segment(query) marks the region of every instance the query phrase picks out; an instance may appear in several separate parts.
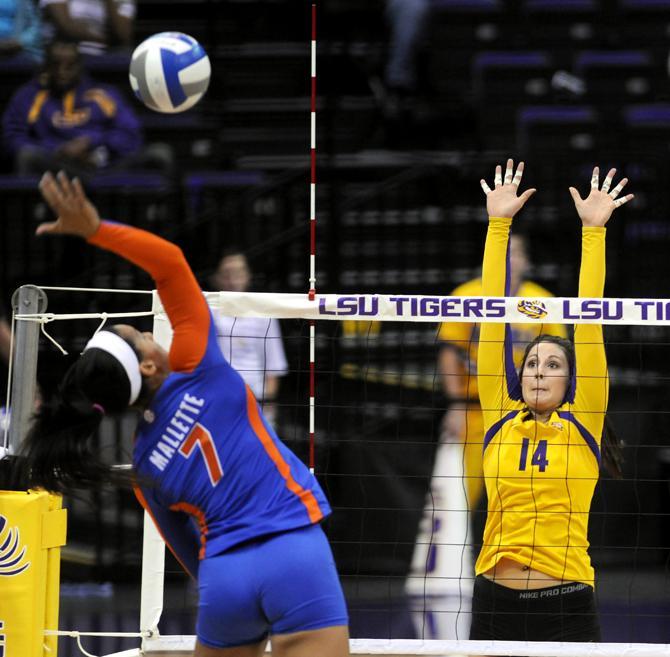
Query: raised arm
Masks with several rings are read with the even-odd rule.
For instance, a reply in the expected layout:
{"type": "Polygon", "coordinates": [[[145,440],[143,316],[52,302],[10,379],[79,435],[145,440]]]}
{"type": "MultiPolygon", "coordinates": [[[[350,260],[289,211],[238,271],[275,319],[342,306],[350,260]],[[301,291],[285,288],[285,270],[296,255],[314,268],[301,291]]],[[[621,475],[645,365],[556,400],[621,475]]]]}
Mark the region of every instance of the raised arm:
{"type": "MultiPolygon", "coordinates": [[[[482,295],[487,296],[502,296],[506,294],[508,270],[507,253],[510,229],[513,217],[536,191],[532,188],[517,196],[518,188],[523,174],[524,164],[520,162],[515,174],[512,160],[508,160],[503,181],[501,167],[497,165],[495,173],[495,186],[493,190],[481,179],[481,185],[487,197],[487,209],[489,217],[482,271],[482,295]]],[[[481,328],[478,353],[478,382],[480,399],[484,416],[484,423],[487,428],[500,419],[504,411],[512,408],[518,396],[515,392],[519,386],[513,359],[511,339],[507,325],[484,323],[481,328]]]]}
{"type": "Polygon", "coordinates": [[[171,368],[177,371],[190,371],[196,367],[205,353],[211,314],[197,282],[179,247],[149,232],[128,226],[100,220],[96,209],[87,198],[78,179],[71,180],[62,172],[55,178],[49,173],[45,174],[40,183],[40,192],[58,217],[55,222],[43,223],[37,229],[37,234],[70,234],[86,238],[90,243],[118,254],[148,272],[155,281],[160,298],[165,308],[174,332],[170,353],[171,368]]]}
{"type": "MultiPolygon", "coordinates": [[[[599,171],[597,167],[593,171],[590,194],[583,200],[575,188],[569,188],[582,224],[582,250],[578,293],[580,297],[598,298],[603,296],[605,280],[605,249],[606,225],[615,209],[633,198],[632,194],[617,198],[628,181],[624,178],[611,192],[610,188],[616,169],[611,169],[599,190],[599,171]]],[[[605,413],[607,407],[609,386],[606,356],[603,341],[602,324],[576,324],[574,333],[576,368],[574,400],[572,411],[579,423],[586,428],[596,442],[600,443],[605,413]]]]}

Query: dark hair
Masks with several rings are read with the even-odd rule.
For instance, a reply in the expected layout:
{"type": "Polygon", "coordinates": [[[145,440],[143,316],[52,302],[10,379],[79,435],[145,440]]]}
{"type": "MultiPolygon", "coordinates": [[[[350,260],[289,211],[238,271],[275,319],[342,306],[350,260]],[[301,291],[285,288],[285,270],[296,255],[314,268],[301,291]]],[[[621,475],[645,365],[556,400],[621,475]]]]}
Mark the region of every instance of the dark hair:
{"type": "MultiPolygon", "coordinates": [[[[569,384],[561,404],[573,401],[576,382],[576,358],[574,344],[570,339],[548,334],[541,334],[534,339],[526,346],[519,371],[522,376],[528,356],[533,347],[542,342],[549,342],[557,345],[562,349],[567,359],[569,370],[569,384]]],[[[602,464],[606,471],[613,477],[619,479],[623,478],[622,467],[624,460],[622,449],[623,443],[617,436],[610,420],[606,413],[603,428],[601,446],[602,464]]]]}
{"type": "Polygon", "coordinates": [[[93,452],[91,442],[105,414],[113,414],[127,409],[130,393],[130,383],[123,367],[115,357],[103,350],[93,348],[84,352],[78,360],[70,366],[56,392],[50,400],[42,403],[35,415],[31,427],[18,455],[19,471],[18,476],[23,484],[29,487],[40,487],[53,492],[65,492],[74,488],[92,488],[104,483],[130,484],[132,476],[129,472],[116,470],[93,452]]]}
{"type": "Polygon", "coordinates": [[[81,54],[79,50],[78,41],[61,36],[57,36],[45,45],[45,62],[50,61],[53,56],[53,51],[58,47],[66,47],[71,48],[76,51],[78,60],[82,60],[81,54]]]}

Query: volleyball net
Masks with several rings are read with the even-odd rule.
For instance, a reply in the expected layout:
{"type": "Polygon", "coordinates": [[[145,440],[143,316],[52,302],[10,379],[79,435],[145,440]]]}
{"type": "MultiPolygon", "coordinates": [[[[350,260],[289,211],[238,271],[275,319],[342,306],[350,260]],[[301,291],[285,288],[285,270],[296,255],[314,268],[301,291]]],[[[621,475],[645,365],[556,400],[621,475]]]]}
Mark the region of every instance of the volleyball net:
{"type": "MultiPolygon", "coordinates": [[[[670,366],[670,299],[489,298],[398,295],[317,295],[216,292],[205,294],[215,315],[267,321],[268,332],[237,337],[269,342],[270,319],[280,320],[288,367],[283,373],[273,422],[281,439],[313,467],[335,510],[326,526],[351,610],[353,654],[436,655],[670,655],[667,559],[670,551],[670,536],[667,531],[670,508],[666,397],[670,366]],[[478,549],[477,520],[483,521],[486,506],[473,506],[469,491],[473,476],[462,443],[444,438],[443,423],[446,407],[438,355],[444,346],[438,337],[437,325],[465,323],[475,328],[485,322],[504,322],[540,331],[543,324],[570,326],[577,322],[604,324],[611,386],[609,412],[619,436],[626,441],[624,479],[615,481],[604,474],[596,490],[590,515],[590,553],[596,568],[596,590],[604,644],[489,642],[468,642],[475,555],[478,549]]],[[[141,607],[136,636],[145,653],[189,654],[195,641],[171,620],[165,604],[166,582],[187,588],[186,575],[178,574],[150,520],[145,519],[141,583],[141,607]]],[[[54,320],[89,321],[89,336],[102,321],[116,321],[99,311],[85,314],[18,314],[14,321],[40,321],[50,335],[54,320]]],[[[150,311],[156,341],[168,347],[172,330],[155,293],[150,311]]],[[[140,655],[138,647],[118,654],[140,655]]],[[[460,344],[463,353],[472,344],[460,344]]]]}

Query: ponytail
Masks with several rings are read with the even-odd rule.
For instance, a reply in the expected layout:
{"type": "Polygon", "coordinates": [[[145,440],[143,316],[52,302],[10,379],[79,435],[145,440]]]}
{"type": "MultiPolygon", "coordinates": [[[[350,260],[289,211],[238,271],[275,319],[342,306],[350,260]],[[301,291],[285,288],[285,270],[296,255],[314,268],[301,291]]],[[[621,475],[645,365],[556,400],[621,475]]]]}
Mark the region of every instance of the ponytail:
{"type": "Polygon", "coordinates": [[[18,456],[20,464],[18,476],[23,484],[29,488],[40,487],[53,492],[65,492],[73,488],[94,488],[105,483],[129,483],[132,475],[114,470],[110,464],[104,463],[92,449],[91,440],[96,433],[105,414],[111,414],[126,410],[130,393],[130,384],[127,375],[118,360],[108,353],[99,349],[89,349],[69,368],[54,397],[40,406],[18,456]]]}

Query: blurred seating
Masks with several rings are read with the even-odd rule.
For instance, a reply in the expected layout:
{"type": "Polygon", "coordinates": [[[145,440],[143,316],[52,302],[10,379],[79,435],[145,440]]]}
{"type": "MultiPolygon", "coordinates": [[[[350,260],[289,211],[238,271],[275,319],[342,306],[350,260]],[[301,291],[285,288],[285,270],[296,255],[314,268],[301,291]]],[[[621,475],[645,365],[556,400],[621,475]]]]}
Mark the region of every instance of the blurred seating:
{"type": "Polygon", "coordinates": [[[638,50],[594,51],[582,51],[575,57],[574,72],[585,82],[587,98],[591,103],[605,105],[609,107],[618,106],[626,103],[646,100],[652,95],[659,77],[659,72],[650,53],[646,51],[638,50]]]}
{"type": "MultiPolygon", "coordinates": [[[[188,257],[197,262],[199,270],[203,275],[215,269],[223,249],[234,245],[255,262],[255,279],[264,291],[285,291],[292,288],[290,273],[296,265],[302,270],[306,262],[299,252],[291,249],[307,231],[307,224],[302,222],[301,214],[294,205],[293,197],[297,184],[303,181],[293,175],[278,181],[260,171],[220,171],[203,170],[190,173],[183,179],[183,193],[185,213],[182,225],[183,244],[188,257]],[[203,250],[203,244],[209,245],[203,250]]],[[[297,284],[303,290],[306,277],[297,284]]],[[[305,188],[300,184],[303,194],[305,188]]]]}
{"type": "Polygon", "coordinates": [[[529,12],[538,12],[572,14],[595,14],[600,8],[600,3],[596,0],[525,0],[522,7],[529,12]]]}
{"type": "Polygon", "coordinates": [[[531,150],[539,151],[560,144],[569,148],[579,150],[592,150],[595,145],[596,139],[594,134],[597,128],[598,113],[592,108],[585,106],[533,106],[520,108],[517,118],[517,126],[519,143],[523,150],[531,150]]]}
{"type": "Polygon", "coordinates": [[[634,158],[644,153],[653,158],[667,158],[670,154],[670,103],[659,103],[657,104],[649,104],[629,105],[623,108],[622,113],[623,125],[626,137],[627,149],[634,158]]]}
{"type": "MultiPolygon", "coordinates": [[[[40,222],[49,220],[50,213],[37,192],[38,176],[0,175],[0,190],[6,210],[0,223],[0,289],[12,290],[22,283],[53,284],[55,280],[63,284],[125,289],[135,287],[146,288],[149,280],[143,272],[110,254],[91,252],[77,239],[55,240],[34,238],[34,230],[40,222]]],[[[178,212],[170,182],[161,175],[135,172],[126,174],[106,174],[90,178],[87,187],[102,215],[165,234],[173,233],[178,212]]]]}
{"type": "Polygon", "coordinates": [[[568,58],[576,47],[583,47],[602,42],[608,25],[604,19],[601,3],[596,0],[524,0],[521,7],[522,24],[528,36],[528,42],[539,48],[551,49],[557,59],[568,58]]]}
{"type": "Polygon", "coordinates": [[[634,12],[648,12],[653,13],[658,12],[662,12],[670,10],[670,0],[619,0],[619,6],[622,10],[634,12]]]}
{"type": "Polygon", "coordinates": [[[620,28],[620,38],[622,43],[629,47],[641,47],[653,49],[660,57],[667,50],[667,40],[670,24],[670,0],[618,0],[616,19],[617,23],[620,28]]]}
{"type": "Polygon", "coordinates": [[[473,13],[482,14],[497,13],[503,10],[503,3],[499,0],[433,0],[433,6],[438,11],[447,12],[451,14],[462,13],[473,13]]]}
{"type": "Polygon", "coordinates": [[[472,77],[473,89],[479,116],[479,128],[486,136],[486,147],[493,149],[513,149],[514,125],[517,108],[520,104],[550,102],[551,80],[554,70],[552,58],[548,53],[541,51],[484,51],[475,56],[472,63],[472,77]]]}

